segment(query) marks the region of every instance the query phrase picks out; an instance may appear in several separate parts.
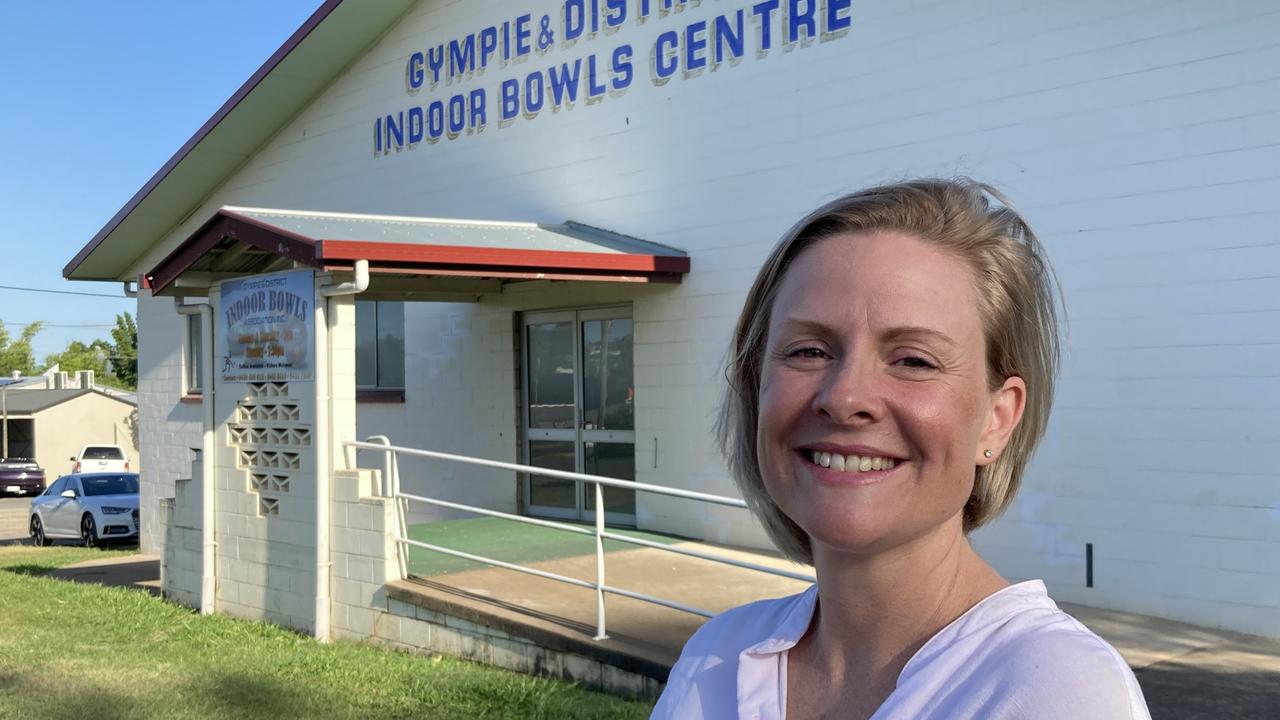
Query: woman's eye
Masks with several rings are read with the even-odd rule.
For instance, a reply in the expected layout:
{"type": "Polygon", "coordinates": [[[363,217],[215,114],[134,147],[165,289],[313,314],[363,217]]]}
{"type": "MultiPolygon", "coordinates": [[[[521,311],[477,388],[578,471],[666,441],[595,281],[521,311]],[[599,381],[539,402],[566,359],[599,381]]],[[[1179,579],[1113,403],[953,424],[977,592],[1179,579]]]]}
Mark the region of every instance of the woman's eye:
{"type": "Polygon", "coordinates": [[[802,347],[793,350],[788,353],[788,357],[799,359],[824,359],[828,357],[827,353],[823,349],[816,347],[802,347]]]}
{"type": "Polygon", "coordinates": [[[898,359],[897,364],[910,369],[935,369],[935,365],[925,358],[917,356],[908,356],[898,359]]]}

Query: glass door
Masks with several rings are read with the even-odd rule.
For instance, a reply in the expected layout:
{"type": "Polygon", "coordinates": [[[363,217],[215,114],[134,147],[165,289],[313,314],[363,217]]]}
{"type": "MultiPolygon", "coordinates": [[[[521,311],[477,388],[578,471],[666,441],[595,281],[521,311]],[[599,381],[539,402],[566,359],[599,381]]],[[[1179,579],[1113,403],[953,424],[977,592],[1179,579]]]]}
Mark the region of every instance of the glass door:
{"type": "MultiPolygon", "coordinates": [[[[629,307],[530,314],[523,318],[525,374],[524,390],[525,460],[530,465],[629,480],[635,480],[634,435],[633,330],[629,307]]],[[[594,520],[594,489],[577,482],[530,476],[525,483],[525,503],[531,514],[578,520],[594,520]]],[[[606,487],[605,498],[606,521],[616,524],[635,524],[635,492],[606,487]]]]}

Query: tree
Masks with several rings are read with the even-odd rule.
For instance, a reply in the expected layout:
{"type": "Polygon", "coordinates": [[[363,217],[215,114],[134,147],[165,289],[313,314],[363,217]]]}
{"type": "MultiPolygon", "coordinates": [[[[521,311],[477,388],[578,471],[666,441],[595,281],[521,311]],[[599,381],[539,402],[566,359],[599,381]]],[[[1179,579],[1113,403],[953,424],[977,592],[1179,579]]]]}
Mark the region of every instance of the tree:
{"type": "Polygon", "coordinates": [[[126,312],[116,317],[116,326],[110,331],[114,343],[109,346],[110,352],[109,358],[113,375],[123,385],[131,389],[136,388],[138,375],[137,336],[137,327],[133,317],[126,312]]]}
{"type": "Polygon", "coordinates": [[[60,353],[51,354],[46,357],[44,362],[46,369],[57,364],[60,371],[72,374],[81,370],[90,370],[94,372],[96,378],[104,382],[108,381],[107,360],[112,351],[111,346],[103,340],[97,339],[88,344],[75,340],[71,341],[65,350],[60,353]]]}
{"type": "Polygon", "coordinates": [[[43,326],[43,322],[34,322],[24,327],[16,341],[12,338],[0,320],[0,374],[6,377],[12,374],[15,370],[24,375],[33,375],[36,371],[36,364],[31,342],[43,326]]]}

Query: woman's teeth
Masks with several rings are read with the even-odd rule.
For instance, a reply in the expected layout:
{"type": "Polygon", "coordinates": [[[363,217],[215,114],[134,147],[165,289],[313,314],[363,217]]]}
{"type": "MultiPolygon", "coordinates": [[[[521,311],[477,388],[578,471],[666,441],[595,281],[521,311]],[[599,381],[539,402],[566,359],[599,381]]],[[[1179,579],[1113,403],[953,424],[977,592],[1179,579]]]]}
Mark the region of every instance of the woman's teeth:
{"type": "Polygon", "coordinates": [[[818,465],[846,472],[863,472],[892,469],[897,462],[892,458],[850,455],[846,456],[838,454],[816,451],[810,451],[811,461],[818,465]]]}

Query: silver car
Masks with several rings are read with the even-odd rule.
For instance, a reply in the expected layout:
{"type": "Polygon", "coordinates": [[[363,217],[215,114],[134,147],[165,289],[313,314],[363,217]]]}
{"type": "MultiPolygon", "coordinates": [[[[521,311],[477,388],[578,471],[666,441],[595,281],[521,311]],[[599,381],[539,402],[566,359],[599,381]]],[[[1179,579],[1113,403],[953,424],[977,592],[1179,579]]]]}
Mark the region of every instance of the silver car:
{"type": "Polygon", "coordinates": [[[29,530],[34,545],[43,546],[56,539],[80,540],[86,547],[98,546],[110,541],[136,539],[138,535],[139,477],[137,473],[88,473],[61,477],[47,488],[44,493],[32,499],[29,530]]]}

